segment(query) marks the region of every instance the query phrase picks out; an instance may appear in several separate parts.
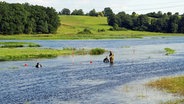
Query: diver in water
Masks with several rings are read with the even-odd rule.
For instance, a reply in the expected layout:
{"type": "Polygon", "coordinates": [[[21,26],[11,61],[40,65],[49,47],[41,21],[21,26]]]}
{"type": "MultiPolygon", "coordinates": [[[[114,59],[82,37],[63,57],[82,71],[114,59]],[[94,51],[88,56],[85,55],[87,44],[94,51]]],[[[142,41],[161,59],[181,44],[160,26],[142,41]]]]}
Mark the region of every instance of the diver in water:
{"type": "Polygon", "coordinates": [[[103,61],[105,63],[109,63],[109,60],[107,56],[106,55],[106,59],[105,57],[103,61]]]}
{"type": "Polygon", "coordinates": [[[38,68],[42,67],[43,66],[39,63],[37,63],[35,67],[38,68]]]}

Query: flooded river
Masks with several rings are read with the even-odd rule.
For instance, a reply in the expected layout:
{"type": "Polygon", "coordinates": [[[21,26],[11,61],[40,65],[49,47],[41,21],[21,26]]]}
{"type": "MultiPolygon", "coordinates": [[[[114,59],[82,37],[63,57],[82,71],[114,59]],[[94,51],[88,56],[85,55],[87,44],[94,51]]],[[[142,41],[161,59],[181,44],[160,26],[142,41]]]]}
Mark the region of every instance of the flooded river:
{"type": "MultiPolygon", "coordinates": [[[[128,83],[137,82],[142,80],[146,80],[152,78],[158,78],[164,76],[180,75],[184,74],[184,37],[147,37],[142,39],[108,40],[63,40],[19,40],[25,42],[32,42],[40,44],[44,48],[48,48],[61,49],[65,47],[84,48],[93,48],[98,47],[113,51],[115,55],[115,61],[113,65],[106,64],[102,62],[105,57],[109,55],[108,51],[102,55],[93,56],[89,55],[74,56],[70,55],[66,56],[60,56],[56,58],[50,59],[38,59],[27,61],[14,61],[0,62],[0,104],[20,104],[24,103],[39,104],[134,104],[153,104],[157,103],[156,100],[137,100],[132,97],[125,94],[121,93],[120,87],[125,85],[128,83]],[[166,47],[174,49],[176,53],[172,55],[166,56],[164,50],[166,47]],[[38,69],[34,67],[38,61],[41,63],[43,67],[38,69]],[[25,67],[24,64],[29,65],[25,67]]],[[[15,40],[0,40],[3,41],[17,41],[15,40]]]]}

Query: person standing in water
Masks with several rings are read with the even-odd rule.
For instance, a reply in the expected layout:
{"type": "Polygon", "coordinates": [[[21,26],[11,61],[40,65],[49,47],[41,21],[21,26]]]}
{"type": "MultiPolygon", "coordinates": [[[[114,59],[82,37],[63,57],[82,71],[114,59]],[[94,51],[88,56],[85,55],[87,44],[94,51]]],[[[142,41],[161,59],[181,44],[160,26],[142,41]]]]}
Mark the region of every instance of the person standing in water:
{"type": "Polygon", "coordinates": [[[110,64],[113,64],[114,62],[114,55],[111,50],[109,56],[110,60],[110,64]]]}
{"type": "Polygon", "coordinates": [[[37,63],[35,67],[38,68],[42,67],[43,66],[39,63],[37,63]]]}

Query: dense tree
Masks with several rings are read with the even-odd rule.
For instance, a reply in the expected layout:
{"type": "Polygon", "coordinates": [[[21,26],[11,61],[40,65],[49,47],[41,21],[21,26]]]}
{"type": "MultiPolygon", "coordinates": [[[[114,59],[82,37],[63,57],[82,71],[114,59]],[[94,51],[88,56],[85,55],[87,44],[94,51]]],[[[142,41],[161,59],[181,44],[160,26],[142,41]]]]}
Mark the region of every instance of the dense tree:
{"type": "Polygon", "coordinates": [[[170,17],[168,21],[168,27],[167,32],[172,33],[177,33],[178,31],[178,25],[179,19],[178,15],[174,15],[170,16],[170,17]]]}
{"type": "Polygon", "coordinates": [[[98,16],[104,17],[104,13],[102,12],[98,12],[98,16]]]}
{"type": "Polygon", "coordinates": [[[117,25],[116,22],[116,18],[115,14],[111,14],[111,16],[110,14],[107,20],[108,21],[108,25],[113,26],[117,25]]]}
{"type": "Polygon", "coordinates": [[[92,9],[89,13],[89,16],[98,16],[98,14],[94,8],[93,11],[92,9]]]}
{"type": "Polygon", "coordinates": [[[37,6],[29,5],[28,3],[22,4],[17,3],[13,4],[11,4],[4,2],[0,2],[0,34],[19,34],[26,33],[24,34],[39,33],[55,33],[60,23],[59,20],[59,18],[55,9],[51,8],[46,8],[42,6],[37,6]]]}
{"type": "Polygon", "coordinates": [[[114,14],[111,8],[109,7],[104,8],[104,9],[103,13],[104,11],[104,16],[108,17],[113,15],[114,14]]]}
{"type": "Polygon", "coordinates": [[[178,26],[179,28],[178,27],[178,32],[183,33],[184,33],[184,16],[183,14],[179,22],[178,26]]]}
{"type": "Polygon", "coordinates": [[[120,27],[129,28],[127,29],[132,29],[133,23],[132,18],[129,16],[131,15],[129,15],[124,12],[121,12],[117,14],[117,18],[120,18],[118,19],[117,20],[117,21],[120,27]]]}
{"type": "Polygon", "coordinates": [[[82,9],[77,10],[76,8],[75,10],[72,10],[74,11],[70,14],[73,15],[84,15],[84,13],[82,9]]]}
{"type": "Polygon", "coordinates": [[[58,14],[63,15],[70,15],[70,10],[67,8],[63,8],[61,12],[58,14]]]}
{"type": "MultiPolygon", "coordinates": [[[[115,15],[111,15],[107,16],[108,18],[108,24],[114,27],[114,26],[119,27],[116,29],[125,28],[135,30],[147,31],[158,32],[175,33],[184,33],[184,15],[180,16],[179,13],[175,13],[173,16],[171,12],[165,13],[161,13],[163,12],[159,11],[156,13],[154,12],[148,13],[144,15],[139,15],[134,12],[130,15],[125,13],[126,12],[119,12],[119,13],[115,15]]],[[[106,7],[106,10],[109,10],[109,8],[107,9],[106,7]]]]}
{"type": "Polygon", "coordinates": [[[148,16],[144,15],[139,15],[137,18],[137,28],[136,26],[137,30],[138,30],[145,31],[143,30],[148,30],[149,23],[149,19],[148,16]]]}

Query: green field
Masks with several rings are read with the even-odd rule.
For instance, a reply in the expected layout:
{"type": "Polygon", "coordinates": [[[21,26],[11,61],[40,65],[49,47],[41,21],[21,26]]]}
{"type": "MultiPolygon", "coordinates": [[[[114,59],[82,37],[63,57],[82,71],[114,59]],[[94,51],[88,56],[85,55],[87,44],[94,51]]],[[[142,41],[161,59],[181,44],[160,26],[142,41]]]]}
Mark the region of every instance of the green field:
{"type": "Polygon", "coordinates": [[[116,31],[110,31],[111,26],[108,26],[106,17],[99,17],[81,16],[58,16],[60,17],[61,25],[58,29],[56,34],[28,34],[10,35],[0,35],[0,39],[18,39],[22,40],[29,39],[115,39],[134,38],[141,38],[144,36],[183,36],[184,34],[174,34],[158,33],[152,32],[134,31],[130,30],[116,31]],[[85,29],[91,30],[92,34],[77,34],[80,32],[84,30],[85,29]],[[103,30],[104,31],[99,31],[99,30],[103,30]]]}

